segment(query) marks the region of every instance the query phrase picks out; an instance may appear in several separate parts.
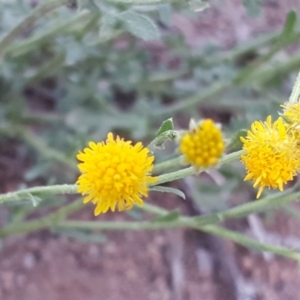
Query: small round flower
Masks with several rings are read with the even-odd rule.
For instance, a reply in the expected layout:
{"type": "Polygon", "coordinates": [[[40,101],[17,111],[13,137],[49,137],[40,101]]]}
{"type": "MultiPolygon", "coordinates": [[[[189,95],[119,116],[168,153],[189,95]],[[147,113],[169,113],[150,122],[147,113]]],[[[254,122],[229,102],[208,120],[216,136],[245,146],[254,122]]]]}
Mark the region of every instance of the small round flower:
{"type": "Polygon", "coordinates": [[[225,146],[222,136],[222,133],[218,126],[210,119],[206,119],[197,125],[195,124],[191,126],[190,130],[182,135],[180,142],[179,150],[184,156],[184,162],[191,164],[197,168],[203,168],[213,166],[217,163],[222,154],[224,150],[225,146]]]}
{"type": "Polygon", "coordinates": [[[297,144],[294,136],[289,134],[286,126],[281,117],[280,117],[272,124],[271,116],[268,116],[266,122],[256,121],[252,123],[251,128],[248,132],[246,138],[240,137],[243,144],[244,153],[241,157],[242,162],[244,163],[247,171],[247,174],[244,180],[254,180],[254,187],[259,186],[257,198],[259,198],[264,188],[264,187],[277,188],[281,191],[283,190],[283,185],[289,181],[292,180],[299,170],[299,151],[297,151],[297,144]]]}
{"type": "Polygon", "coordinates": [[[283,119],[284,119],[288,126],[290,133],[294,135],[297,141],[298,146],[300,146],[300,102],[296,102],[298,103],[287,103],[281,106],[284,108],[284,112],[282,114],[283,119]]]}
{"type": "Polygon", "coordinates": [[[300,126],[300,102],[296,102],[298,103],[286,103],[280,107],[284,107],[284,111],[282,115],[285,120],[290,124],[295,124],[298,126],[300,126]]]}
{"type": "Polygon", "coordinates": [[[149,155],[149,150],[143,147],[142,143],[139,142],[133,146],[131,141],[125,141],[118,136],[115,140],[112,133],[108,133],[106,142],[94,143],[96,142],[90,142],[88,147],[77,155],[78,160],[82,162],[77,165],[82,174],[79,177],[77,181],[79,192],[86,196],[84,199],[84,203],[91,201],[96,205],[94,216],[107,212],[110,208],[114,212],[117,205],[119,211],[127,210],[132,208],[134,204],[143,205],[143,201],[140,197],[148,195],[148,184],[157,181],[157,178],[149,175],[153,167],[154,156],[149,155]]]}

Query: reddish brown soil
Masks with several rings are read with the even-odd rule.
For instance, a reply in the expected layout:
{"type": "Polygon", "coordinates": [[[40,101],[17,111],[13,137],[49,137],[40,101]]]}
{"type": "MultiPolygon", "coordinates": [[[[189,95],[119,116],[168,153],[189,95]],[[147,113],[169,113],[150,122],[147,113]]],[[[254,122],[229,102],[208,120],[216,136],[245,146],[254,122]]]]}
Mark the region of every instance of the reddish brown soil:
{"type": "MultiPolygon", "coordinates": [[[[263,257],[261,253],[251,251],[229,242],[216,239],[188,230],[170,230],[147,232],[115,232],[105,233],[108,242],[101,244],[87,244],[64,237],[59,237],[46,231],[23,236],[15,236],[7,238],[0,253],[0,300],[133,300],[137,299],[154,300],[248,300],[300,300],[300,272],[296,262],[278,257],[263,257]],[[233,290],[237,286],[242,287],[242,294],[239,298],[233,290]]],[[[266,32],[282,26],[287,12],[292,8],[300,7],[299,0],[291,0],[265,1],[264,16],[254,19],[247,17],[239,0],[213,1],[213,8],[199,14],[198,19],[192,22],[181,16],[175,16],[176,27],[185,33],[188,44],[200,47],[207,39],[216,40],[228,47],[245,40],[254,34],[262,31],[266,32]]],[[[1,192],[15,190],[21,182],[20,169],[27,167],[25,162],[14,145],[14,154],[1,144],[0,167],[1,192]]],[[[282,239],[292,236],[297,245],[300,238],[298,221],[292,220],[282,213],[277,213],[271,222],[266,224],[267,232],[275,234],[282,239]]],[[[174,203],[175,208],[181,201],[169,198],[154,199],[156,203],[174,203]]],[[[6,217],[6,210],[2,208],[0,212],[0,226],[6,217]]],[[[91,216],[90,208],[86,208],[79,217],[91,216]]],[[[114,220],[121,216],[109,214],[104,219],[114,220]]]]}

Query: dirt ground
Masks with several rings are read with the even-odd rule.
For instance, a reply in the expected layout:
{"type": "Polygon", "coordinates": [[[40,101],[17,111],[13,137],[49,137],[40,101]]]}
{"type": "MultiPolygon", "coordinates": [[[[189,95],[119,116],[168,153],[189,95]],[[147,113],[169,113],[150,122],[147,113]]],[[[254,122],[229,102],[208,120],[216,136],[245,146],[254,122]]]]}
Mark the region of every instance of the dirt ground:
{"type": "MultiPolygon", "coordinates": [[[[114,232],[104,233],[107,241],[103,243],[84,243],[70,238],[58,236],[48,231],[42,231],[24,236],[13,236],[4,240],[0,254],[0,300],[127,300],[143,299],[152,300],[300,300],[300,272],[297,262],[252,251],[223,240],[190,230],[166,230],[146,232],[114,232]]],[[[253,19],[247,16],[239,0],[212,1],[212,7],[199,14],[198,18],[192,22],[179,15],[174,16],[174,26],[185,34],[188,43],[194,47],[200,47],[206,39],[218,41],[228,48],[261,32],[268,32],[282,26],[287,12],[292,8],[296,8],[300,14],[300,0],[265,0],[263,16],[253,19]]],[[[285,214],[278,211],[268,223],[264,223],[258,216],[241,221],[239,231],[255,236],[255,225],[261,226],[265,234],[266,242],[284,244],[300,250],[299,220],[291,219],[285,214]]],[[[19,153],[17,144],[8,151],[3,143],[0,147],[0,192],[13,191],[22,181],[22,175],[19,170],[28,168],[27,162],[19,153]]],[[[192,209],[174,196],[164,196],[164,205],[169,208],[179,206],[185,213],[192,209]]],[[[124,214],[108,214],[100,218],[106,220],[116,220],[129,217],[124,214]]],[[[85,219],[92,218],[92,210],[87,206],[77,217],[85,219]]],[[[159,205],[162,201],[153,194],[150,201],[159,205]]],[[[0,209],[0,223],[7,217],[4,209],[0,209]]]]}

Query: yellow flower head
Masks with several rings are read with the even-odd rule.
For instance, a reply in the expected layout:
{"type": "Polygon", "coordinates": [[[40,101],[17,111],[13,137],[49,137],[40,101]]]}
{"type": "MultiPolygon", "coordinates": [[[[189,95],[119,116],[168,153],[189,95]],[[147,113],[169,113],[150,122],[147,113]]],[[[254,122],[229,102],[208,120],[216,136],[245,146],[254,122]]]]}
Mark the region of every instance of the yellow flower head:
{"type": "Polygon", "coordinates": [[[266,122],[255,121],[252,125],[245,138],[241,137],[243,144],[244,153],[240,158],[245,165],[247,172],[245,180],[254,180],[254,187],[260,186],[256,197],[259,198],[264,188],[264,187],[277,188],[282,192],[285,183],[293,179],[299,169],[299,159],[297,156],[297,147],[295,137],[289,134],[286,126],[284,123],[282,118],[280,117],[272,124],[271,116],[268,116],[266,122]]]}
{"type": "Polygon", "coordinates": [[[281,106],[284,108],[283,117],[287,122],[291,124],[295,124],[298,126],[300,126],[300,102],[296,102],[298,103],[287,103],[281,106]]]}
{"type": "Polygon", "coordinates": [[[190,130],[181,137],[179,149],[184,156],[185,162],[191,164],[197,168],[206,167],[214,166],[222,155],[225,145],[222,137],[222,133],[218,126],[211,119],[207,119],[197,125],[199,126],[191,126],[190,130]]]}
{"type": "Polygon", "coordinates": [[[300,146],[300,102],[296,102],[298,103],[287,103],[281,106],[285,109],[282,115],[284,120],[285,120],[288,125],[289,131],[296,137],[298,146],[300,146]]]}
{"type": "Polygon", "coordinates": [[[90,142],[88,147],[78,154],[77,157],[82,163],[77,164],[81,174],[77,180],[78,188],[78,192],[87,195],[84,199],[84,203],[91,201],[96,205],[94,215],[107,212],[110,208],[113,212],[117,206],[119,211],[127,210],[132,208],[134,204],[143,205],[142,196],[147,196],[148,192],[148,184],[157,181],[157,177],[152,177],[148,175],[151,171],[153,167],[154,156],[149,155],[149,150],[143,147],[142,143],[139,142],[133,146],[131,141],[125,141],[118,136],[115,140],[112,133],[108,133],[106,142],[94,143],[96,142],[90,142]]]}

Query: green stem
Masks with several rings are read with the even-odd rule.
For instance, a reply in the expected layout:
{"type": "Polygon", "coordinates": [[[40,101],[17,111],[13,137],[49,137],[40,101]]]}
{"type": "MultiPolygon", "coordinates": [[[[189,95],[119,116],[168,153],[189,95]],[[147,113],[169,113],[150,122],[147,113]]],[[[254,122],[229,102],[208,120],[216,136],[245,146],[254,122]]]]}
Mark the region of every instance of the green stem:
{"type": "Polygon", "coordinates": [[[134,231],[149,230],[163,229],[172,228],[187,227],[188,224],[185,222],[180,222],[177,220],[172,221],[164,222],[156,222],[146,221],[134,222],[126,221],[128,222],[117,221],[113,222],[109,221],[94,222],[92,221],[63,221],[56,224],[55,227],[62,229],[70,229],[95,230],[136,230],[134,231]]]}
{"type": "Polygon", "coordinates": [[[255,200],[251,202],[229,209],[223,212],[207,215],[194,217],[193,219],[195,224],[200,226],[213,224],[224,221],[228,219],[241,218],[254,213],[258,213],[272,209],[280,207],[285,204],[294,201],[298,201],[300,196],[300,192],[294,194],[293,191],[288,191],[284,193],[277,193],[276,195],[270,196],[260,200],[255,200]]]}
{"type": "Polygon", "coordinates": [[[300,263],[300,253],[287,248],[278,246],[274,246],[269,244],[258,242],[241,234],[235,232],[224,228],[212,225],[201,227],[196,227],[196,229],[203,231],[207,233],[221,237],[235,242],[241,245],[260,251],[267,251],[279,255],[292,259],[296,260],[300,263]]]}
{"type": "Polygon", "coordinates": [[[33,196],[49,195],[58,194],[77,194],[77,185],[74,185],[64,184],[62,185],[56,185],[48,186],[34,187],[17,191],[4,194],[0,194],[0,204],[1,204],[22,199],[29,199],[33,196]]]}
{"type": "Polygon", "coordinates": [[[161,172],[171,168],[174,167],[179,166],[180,164],[183,160],[183,155],[176,157],[166,161],[164,161],[154,165],[154,167],[152,173],[161,173],[161,172]]]}
{"type": "MultiPolygon", "coordinates": [[[[193,167],[190,167],[183,169],[165,174],[158,176],[158,181],[150,185],[157,185],[168,182],[177,180],[188,176],[197,174],[201,171],[204,171],[202,170],[198,170],[193,167]]],[[[221,158],[218,164],[218,166],[223,165],[221,164],[229,163],[240,158],[240,157],[243,152],[242,150],[225,155],[223,158],[221,158]]]]}
{"type": "MultiPolygon", "coordinates": [[[[272,209],[281,207],[284,205],[293,201],[298,201],[300,197],[300,192],[294,193],[292,189],[283,193],[281,192],[263,199],[258,200],[254,200],[248,203],[243,204],[219,213],[204,215],[188,218],[193,226],[203,226],[215,224],[230,219],[246,217],[247,216],[254,213],[258,213],[272,209]]],[[[157,207],[150,204],[145,204],[141,209],[159,216],[163,216],[169,214],[169,211],[157,207]]],[[[181,219],[185,219],[187,222],[187,217],[182,216],[181,219]]]]}
{"type": "Polygon", "coordinates": [[[293,104],[298,102],[299,101],[300,91],[300,71],[299,71],[294,85],[292,91],[292,92],[289,99],[288,103],[293,104]]]}
{"type": "Polygon", "coordinates": [[[150,185],[158,185],[164,183],[173,181],[190,176],[190,175],[194,175],[199,173],[200,172],[193,167],[189,167],[176,171],[172,172],[158,176],[158,181],[150,185]]]}
{"type": "MultiPolygon", "coordinates": [[[[292,250],[283,247],[279,247],[259,242],[258,242],[243,235],[223,228],[212,225],[200,226],[193,223],[192,218],[180,217],[172,221],[152,222],[153,221],[130,222],[115,222],[103,221],[99,222],[91,221],[61,221],[56,217],[50,216],[41,220],[24,223],[20,226],[9,227],[0,230],[0,236],[4,237],[10,234],[17,233],[23,233],[49,227],[59,229],[95,230],[134,230],[138,231],[143,230],[151,230],[173,228],[192,228],[203,231],[207,233],[219,236],[233,241],[244,246],[261,251],[268,251],[283,256],[300,261],[300,254],[292,250]]],[[[147,207],[145,210],[160,216],[169,211],[163,209],[153,210],[152,207],[147,207]]],[[[73,211],[78,208],[77,203],[74,204],[73,211]]],[[[67,209],[70,213],[70,208],[67,209]]]]}
{"type": "MultiPolygon", "coordinates": [[[[181,216],[170,221],[165,220],[161,221],[157,220],[136,222],[106,222],[84,221],[62,221],[66,216],[82,207],[82,201],[78,200],[59,210],[46,217],[41,218],[37,220],[21,223],[12,224],[5,227],[0,230],[0,236],[3,237],[13,234],[17,234],[29,232],[46,228],[69,229],[92,230],[150,230],[172,228],[193,228],[231,240],[241,245],[261,251],[268,251],[283,256],[300,261],[300,254],[286,248],[274,246],[258,242],[243,235],[223,228],[211,225],[208,223],[214,223],[225,220],[226,218],[239,217],[255,212],[267,209],[276,205],[281,205],[288,201],[299,199],[300,193],[299,193],[279,195],[271,197],[255,202],[256,203],[261,202],[261,204],[248,203],[223,213],[208,216],[190,217],[181,216]]],[[[146,203],[141,209],[157,216],[164,216],[170,213],[169,211],[146,203]]],[[[57,186],[56,190],[63,193],[76,191],[76,186],[69,185],[64,190],[61,186],[57,186]]],[[[46,192],[41,188],[32,188],[31,192],[46,192]]],[[[54,191],[52,186],[51,191],[54,191]]]]}
{"type": "Polygon", "coordinates": [[[15,39],[17,36],[21,35],[23,31],[33,24],[35,21],[61,6],[68,4],[71,0],[53,0],[41,4],[36,7],[31,13],[3,37],[0,42],[0,60],[6,52],[8,48],[15,39]]]}
{"type": "MultiPolygon", "coordinates": [[[[27,198],[31,196],[37,196],[45,194],[77,194],[77,185],[62,184],[64,185],[43,186],[39,187],[34,187],[13,192],[5,194],[0,194],[0,204],[7,202],[18,200],[22,198],[27,198]]],[[[195,170],[192,166],[188,168],[184,169],[174,172],[158,176],[158,181],[152,185],[156,185],[167,182],[186,177],[190,175],[200,172],[195,170]]],[[[228,163],[239,158],[242,151],[239,151],[232,153],[225,156],[220,160],[220,164],[228,163]]]]}
{"type": "Polygon", "coordinates": [[[79,210],[83,205],[81,198],[61,208],[49,215],[32,221],[22,222],[15,222],[8,225],[0,229],[0,237],[5,237],[14,234],[22,234],[43,229],[50,228],[56,223],[61,220],[65,218],[70,214],[79,210]]]}
{"type": "Polygon", "coordinates": [[[192,228],[233,241],[241,245],[260,251],[269,251],[269,252],[296,260],[300,262],[300,254],[288,248],[275,246],[257,241],[246,236],[224,228],[212,225],[202,226],[203,227],[193,226],[188,222],[179,218],[179,219],[173,221],[163,222],[115,222],[104,221],[100,222],[82,221],[63,221],[56,224],[54,228],[65,229],[97,230],[133,230],[137,231],[144,230],[171,229],[169,228],[192,228]]]}

